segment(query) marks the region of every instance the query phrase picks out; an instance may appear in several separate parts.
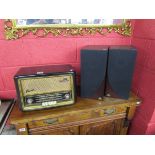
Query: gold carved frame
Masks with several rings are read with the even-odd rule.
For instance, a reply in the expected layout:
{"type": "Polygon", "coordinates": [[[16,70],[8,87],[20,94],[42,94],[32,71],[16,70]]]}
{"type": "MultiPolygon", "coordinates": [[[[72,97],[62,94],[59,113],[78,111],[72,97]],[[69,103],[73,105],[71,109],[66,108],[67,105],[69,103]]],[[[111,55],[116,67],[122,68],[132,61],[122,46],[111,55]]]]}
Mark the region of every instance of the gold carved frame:
{"type": "Polygon", "coordinates": [[[49,24],[33,25],[21,26],[17,26],[16,21],[17,20],[12,19],[8,19],[4,21],[5,29],[5,33],[6,39],[11,40],[17,39],[22,37],[30,33],[39,37],[44,37],[48,35],[48,34],[52,34],[54,36],[60,36],[58,35],[65,36],[73,36],[80,35],[78,36],[93,35],[97,34],[104,35],[105,35],[112,32],[115,32],[121,35],[126,36],[131,36],[131,22],[130,20],[126,20],[124,19],[122,24],[116,25],[107,25],[89,24],[49,24]]]}

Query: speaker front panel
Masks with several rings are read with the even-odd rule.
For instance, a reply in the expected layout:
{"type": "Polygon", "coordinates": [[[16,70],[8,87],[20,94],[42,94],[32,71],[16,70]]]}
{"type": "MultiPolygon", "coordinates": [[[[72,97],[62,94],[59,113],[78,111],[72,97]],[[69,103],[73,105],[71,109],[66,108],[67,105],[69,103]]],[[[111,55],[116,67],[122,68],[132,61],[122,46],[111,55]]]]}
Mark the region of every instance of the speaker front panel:
{"type": "Polygon", "coordinates": [[[107,72],[106,89],[106,96],[116,97],[119,98],[128,99],[131,86],[132,78],[136,56],[136,49],[131,47],[120,47],[120,48],[116,46],[117,47],[113,47],[109,48],[108,68],[107,72]]]}
{"type": "Polygon", "coordinates": [[[107,49],[103,51],[101,50],[83,49],[82,51],[81,49],[81,97],[88,98],[100,99],[103,98],[104,94],[105,76],[106,70],[108,49],[107,49]]]}

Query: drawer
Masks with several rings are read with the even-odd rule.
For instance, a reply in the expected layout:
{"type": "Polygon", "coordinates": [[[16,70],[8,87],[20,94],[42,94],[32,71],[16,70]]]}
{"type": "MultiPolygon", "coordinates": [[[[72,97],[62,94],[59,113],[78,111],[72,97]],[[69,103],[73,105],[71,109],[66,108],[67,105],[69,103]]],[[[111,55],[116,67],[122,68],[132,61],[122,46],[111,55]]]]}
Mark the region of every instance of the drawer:
{"type": "Polygon", "coordinates": [[[59,118],[55,117],[57,118],[52,118],[46,119],[35,121],[28,122],[28,128],[31,128],[29,129],[34,128],[35,128],[43,126],[55,125],[59,123],[59,118]]]}
{"type": "Polygon", "coordinates": [[[91,114],[92,112],[90,111],[88,112],[72,113],[70,113],[66,115],[56,117],[52,118],[51,118],[40,120],[28,122],[28,126],[30,129],[39,127],[48,126],[61,124],[66,123],[78,121],[91,118],[91,114]]]}
{"type": "Polygon", "coordinates": [[[100,116],[106,116],[119,114],[124,113],[126,113],[127,109],[127,107],[125,106],[114,106],[110,107],[106,107],[102,110],[100,112],[100,116]]]}
{"type": "Polygon", "coordinates": [[[127,108],[125,106],[121,107],[123,106],[107,106],[102,109],[101,108],[99,109],[91,109],[88,111],[82,111],[76,112],[72,113],[74,112],[68,114],[59,116],[57,117],[51,118],[40,120],[28,122],[28,126],[30,129],[35,128],[46,126],[56,125],[66,123],[72,122],[76,122],[84,120],[96,118],[100,117],[104,117],[112,115],[116,115],[118,114],[125,113],[127,108]]]}
{"type": "Polygon", "coordinates": [[[42,130],[36,129],[29,130],[29,134],[34,135],[78,135],[79,133],[79,126],[74,126],[70,127],[65,127],[50,129],[46,129],[42,130]]]}

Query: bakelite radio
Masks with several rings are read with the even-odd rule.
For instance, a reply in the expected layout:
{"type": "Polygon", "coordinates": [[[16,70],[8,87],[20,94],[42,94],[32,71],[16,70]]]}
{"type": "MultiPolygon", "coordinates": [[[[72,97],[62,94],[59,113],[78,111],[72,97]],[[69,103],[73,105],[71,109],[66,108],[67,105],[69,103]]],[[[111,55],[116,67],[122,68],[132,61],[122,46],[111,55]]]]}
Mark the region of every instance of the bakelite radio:
{"type": "Polygon", "coordinates": [[[20,109],[23,111],[27,111],[36,110],[54,107],[63,106],[73,104],[75,103],[76,96],[75,93],[75,72],[72,67],[71,65],[55,65],[51,66],[41,66],[37,67],[21,68],[14,77],[16,89],[18,97],[20,109]]]}

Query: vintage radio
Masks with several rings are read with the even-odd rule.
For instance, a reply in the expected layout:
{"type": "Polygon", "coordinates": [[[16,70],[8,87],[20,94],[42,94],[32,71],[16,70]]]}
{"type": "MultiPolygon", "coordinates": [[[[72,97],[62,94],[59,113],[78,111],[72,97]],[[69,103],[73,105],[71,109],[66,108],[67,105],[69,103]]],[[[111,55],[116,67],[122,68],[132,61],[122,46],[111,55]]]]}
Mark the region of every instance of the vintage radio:
{"type": "Polygon", "coordinates": [[[76,99],[75,90],[75,72],[72,67],[71,65],[55,65],[51,66],[41,66],[37,67],[21,68],[14,77],[19,103],[20,109],[23,111],[27,111],[43,109],[48,108],[61,106],[68,105],[75,103],[75,97],[76,99]]]}

